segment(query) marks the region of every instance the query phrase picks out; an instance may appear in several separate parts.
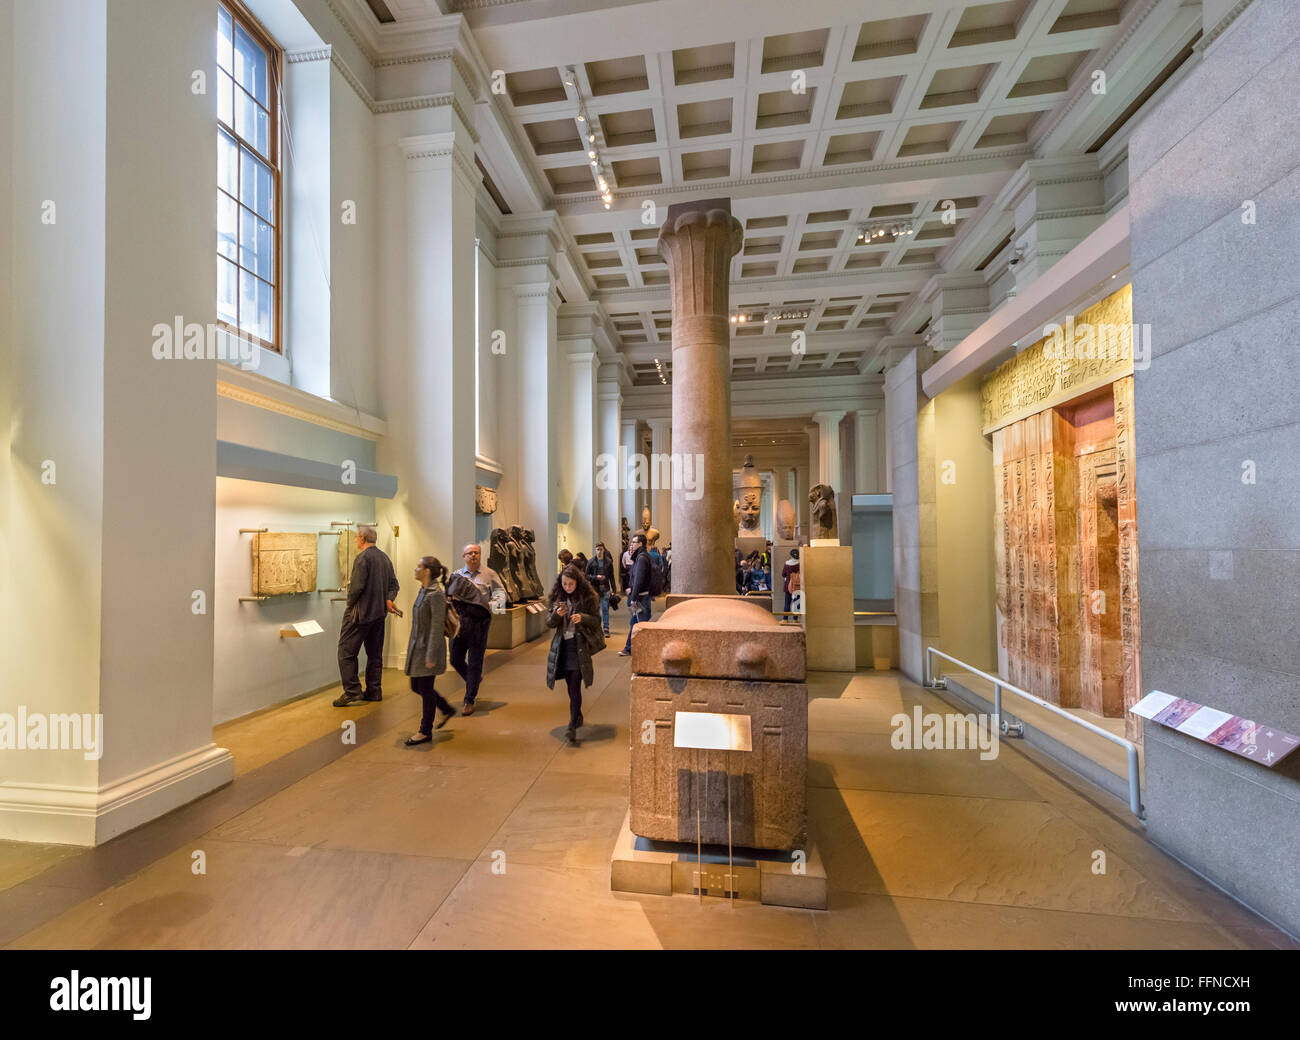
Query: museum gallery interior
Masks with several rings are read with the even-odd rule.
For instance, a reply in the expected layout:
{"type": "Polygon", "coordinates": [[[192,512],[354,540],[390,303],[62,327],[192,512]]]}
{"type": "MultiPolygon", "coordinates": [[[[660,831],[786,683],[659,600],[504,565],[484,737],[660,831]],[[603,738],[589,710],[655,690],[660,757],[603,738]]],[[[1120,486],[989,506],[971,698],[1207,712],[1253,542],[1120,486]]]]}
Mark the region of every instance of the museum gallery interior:
{"type": "Polygon", "coordinates": [[[709,948],[1292,949],[1300,946],[1300,482],[1300,207],[1300,3],[1287,0],[169,0],[0,0],[0,430],[0,658],[0,948],[709,948]]]}

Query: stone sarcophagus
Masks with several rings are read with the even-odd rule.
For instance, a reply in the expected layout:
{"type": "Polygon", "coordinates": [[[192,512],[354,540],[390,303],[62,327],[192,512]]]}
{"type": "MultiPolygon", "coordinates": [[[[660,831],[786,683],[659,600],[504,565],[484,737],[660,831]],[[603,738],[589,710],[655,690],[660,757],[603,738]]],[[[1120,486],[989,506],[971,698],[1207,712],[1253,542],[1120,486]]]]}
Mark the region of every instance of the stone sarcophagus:
{"type": "Polygon", "coordinates": [[[658,622],[638,622],[632,636],[630,828],[635,835],[658,840],[695,843],[698,798],[702,842],[721,845],[728,842],[727,799],[730,794],[733,843],[742,847],[786,850],[803,847],[806,838],[807,702],[805,641],[801,628],[781,625],[759,605],[724,596],[706,596],[680,602],[666,610],[658,622]],[[674,747],[675,713],[696,711],[750,716],[752,752],[699,751],[674,747]]]}

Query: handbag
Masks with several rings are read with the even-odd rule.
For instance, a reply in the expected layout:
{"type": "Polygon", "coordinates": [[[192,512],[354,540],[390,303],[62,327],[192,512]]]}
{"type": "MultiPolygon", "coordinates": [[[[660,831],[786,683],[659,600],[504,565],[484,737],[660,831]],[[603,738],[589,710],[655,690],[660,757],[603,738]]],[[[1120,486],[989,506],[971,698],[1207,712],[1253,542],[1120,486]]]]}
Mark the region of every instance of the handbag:
{"type": "Polygon", "coordinates": [[[458,614],[452,605],[448,603],[445,611],[443,628],[446,639],[454,639],[458,636],[460,628],[460,620],[458,614]]]}
{"type": "Polygon", "coordinates": [[[587,646],[589,654],[593,656],[606,648],[607,644],[601,629],[597,627],[589,629],[584,628],[581,633],[587,646]]]}
{"type": "Polygon", "coordinates": [[[616,593],[611,593],[609,597],[609,605],[611,609],[615,610],[619,609],[621,601],[620,597],[616,593]]]}

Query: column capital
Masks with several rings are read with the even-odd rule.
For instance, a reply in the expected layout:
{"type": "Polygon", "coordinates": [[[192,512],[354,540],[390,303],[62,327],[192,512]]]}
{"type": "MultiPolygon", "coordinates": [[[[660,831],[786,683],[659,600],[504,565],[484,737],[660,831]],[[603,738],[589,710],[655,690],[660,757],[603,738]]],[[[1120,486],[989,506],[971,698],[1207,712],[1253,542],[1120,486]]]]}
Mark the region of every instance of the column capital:
{"type": "Polygon", "coordinates": [[[813,414],[814,421],[820,425],[837,425],[844,419],[847,414],[847,410],[822,410],[813,414]]]}
{"type": "Polygon", "coordinates": [[[657,241],[658,252],[668,267],[672,300],[673,323],[694,318],[721,318],[725,328],[728,306],[730,260],[739,251],[743,238],[743,227],[732,214],[729,199],[713,199],[671,205],[657,241]]]}

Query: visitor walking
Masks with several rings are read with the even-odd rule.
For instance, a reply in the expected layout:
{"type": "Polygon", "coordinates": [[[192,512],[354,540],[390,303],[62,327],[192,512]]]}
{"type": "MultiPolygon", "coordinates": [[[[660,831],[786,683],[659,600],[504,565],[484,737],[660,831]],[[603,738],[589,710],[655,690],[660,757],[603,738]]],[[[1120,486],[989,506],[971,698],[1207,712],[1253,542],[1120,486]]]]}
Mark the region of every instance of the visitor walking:
{"type": "Polygon", "coordinates": [[[619,651],[619,656],[630,656],[632,633],[638,621],[648,621],[651,616],[652,585],[651,580],[652,563],[646,549],[646,540],[643,532],[633,535],[630,547],[631,559],[630,572],[626,591],[630,620],[629,631],[625,647],[619,651]]]}
{"type": "Polygon", "coordinates": [[[460,628],[450,647],[451,665],[465,682],[465,694],[461,711],[465,716],[473,715],[480,684],[491,616],[490,603],[497,589],[504,593],[504,585],[495,571],[481,565],[481,547],[471,542],[463,550],[464,566],[453,574],[447,594],[459,618],[460,628]]]}
{"type": "Polygon", "coordinates": [[[358,527],[356,535],[357,554],[352,569],[338,643],[338,658],[343,692],[332,704],[337,707],[344,707],[367,701],[382,701],[382,657],[386,618],[389,613],[400,614],[394,603],[399,587],[391,561],[376,545],[376,533],[374,527],[358,527]],[[367,656],[364,692],[358,677],[359,652],[363,645],[367,656]]]}
{"type": "Polygon", "coordinates": [[[784,590],[784,605],[783,610],[787,613],[791,611],[793,593],[798,590],[799,556],[799,551],[798,547],[792,547],[782,569],[782,582],[784,590]],[[792,586],[792,575],[794,575],[796,584],[792,586]]]}
{"type": "Polygon", "coordinates": [[[419,731],[404,741],[408,747],[431,742],[436,710],[443,712],[435,727],[441,729],[457,712],[435,688],[435,678],[447,669],[447,648],[445,635],[446,607],[445,585],[448,579],[447,569],[436,557],[423,556],[415,567],[415,576],[420,585],[412,610],[411,628],[406,657],[405,672],[410,678],[411,689],[421,696],[423,705],[419,731]]]}
{"type": "Polygon", "coordinates": [[[562,676],[566,682],[570,705],[569,723],[565,736],[570,743],[577,744],[577,731],[584,723],[582,712],[582,686],[591,687],[594,677],[592,655],[606,646],[599,625],[596,594],[578,567],[570,564],[561,572],[551,592],[547,624],[554,629],[547,665],[547,686],[553,690],[557,678],[562,676]]]}
{"type": "Polygon", "coordinates": [[[616,591],[613,559],[603,542],[597,542],[594,557],[586,565],[585,574],[593,589],[599,598],[602,627],[604,636],[610,636],[609,612],[611,595],[616,591]]]}

